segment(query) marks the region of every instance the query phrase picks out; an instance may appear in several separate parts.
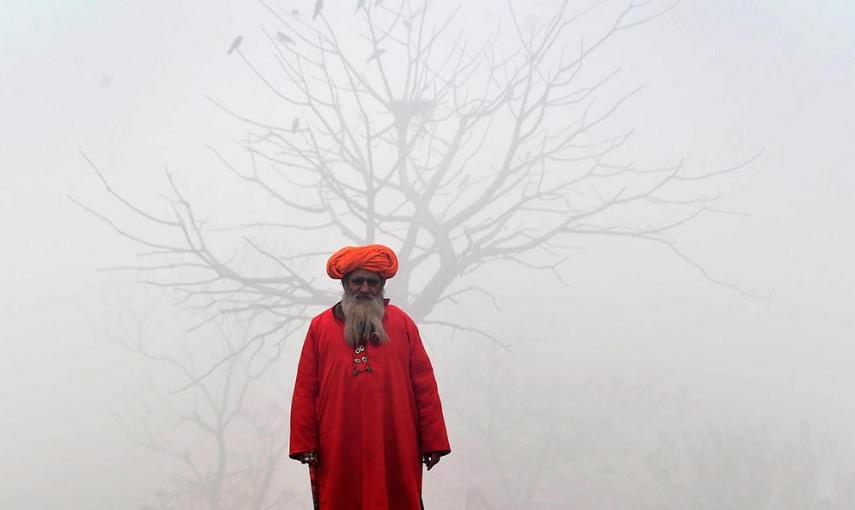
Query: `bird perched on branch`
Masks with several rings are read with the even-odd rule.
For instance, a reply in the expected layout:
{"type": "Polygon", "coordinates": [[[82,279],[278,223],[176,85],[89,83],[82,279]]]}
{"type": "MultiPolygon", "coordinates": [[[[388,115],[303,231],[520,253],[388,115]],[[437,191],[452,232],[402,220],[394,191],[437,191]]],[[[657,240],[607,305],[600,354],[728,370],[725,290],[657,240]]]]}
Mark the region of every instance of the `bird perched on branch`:
{"type": "Polygon", "coordinates": [[[296,42],[286,34],[280,31],[279,30],[276,34],[277,39],[281,42],[284,43],[293,44],[296,42]]]}
{"type": "Polygon", "coordinates": [[[389,112],[392,113],[396,127],[401,130],[406,130],[413,119],[424,123],[428,118],[436,105],[436,101],[424,99],[411,99],[409,100],[391,100],[388,105],[389,112]]]}
{"type": "Polygon", "coordinates": [[[299,128],[300,124],[300,123],[299,119],[295,117],[292,122],[291,129],[292,127],[292,133],[296,133],[299,128]]]}
{"type": "Polygon", "coordinates": [[[367,62],[369,62],[373,60],[377,59],[387,50],[378,48],[372,53],[366,61],[367,62]]]}
{"type": "Polygon", "coordinates": [[[227,52],[227,55],[231,55],[233,52],[237,50],[243,39],[243,36],[240,36],[240,35],[235,38],[227,52]]]}
{"type": "Polygon", "coordinates": [[[314,13],[312,18],[313,20],[319,16],[324,6],[323,0],[317,0],[314,7],[314,13]]]}

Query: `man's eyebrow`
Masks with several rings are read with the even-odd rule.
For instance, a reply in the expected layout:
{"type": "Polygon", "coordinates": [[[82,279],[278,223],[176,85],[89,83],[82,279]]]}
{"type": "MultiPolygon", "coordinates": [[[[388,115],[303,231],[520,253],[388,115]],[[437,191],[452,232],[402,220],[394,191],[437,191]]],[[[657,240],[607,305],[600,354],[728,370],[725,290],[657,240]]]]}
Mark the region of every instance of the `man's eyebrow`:
{"type": "Polygon", "coordinates": [[[349,281],[360,282],[369,281],[367,282],[374,283],[379,283],[383,280],[382,279],[373,277],[356,277],[349,279],[349,281]]]}

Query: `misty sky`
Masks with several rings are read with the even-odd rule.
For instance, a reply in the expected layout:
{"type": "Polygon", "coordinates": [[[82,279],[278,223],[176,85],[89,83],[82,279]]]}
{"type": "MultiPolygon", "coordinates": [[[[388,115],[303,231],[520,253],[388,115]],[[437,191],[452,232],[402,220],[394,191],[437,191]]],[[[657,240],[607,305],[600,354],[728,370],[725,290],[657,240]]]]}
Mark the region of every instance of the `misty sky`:
{"type": "MultiPolygon", "coordinates": [[[[844,1],[683,1],[658,20],[617,37],[598,58],[599,66],[622,68],[620,84],[625,90],[645,86],[620,113],[615,125],[636,127],[630,147],[639,161],[661,166],[685,159],[687,167],[703,171],[735,165],[762,150],[762,156],[748,167],[711,183],[722,195],[716,207],[741,213],[710,215],[675,233],[682,248],[715,277],[739,286],[757,299],[706,281],[699,272],[659,247],[605,241],[581,251],[561,268],[571,287],[554,286],[547,274],[533,275],[534,297],[506,288],[504,304],[539,320],[533,332],[509,323],[509,331],[534,337],[559,331],[590,338],[589,362],[640,368],[650,364],[680,373],[698,373],[696,392],[718,376],[741,381],[758,393],[746,397],[746,407],[762,401],[760,416],[775,420],[791,404],[828,434],[846,429],[843,419],[855,417],[855,404],[851,403],[855,292],[855,189],[853,123],[855,108],[855,3],[844,1]],[[559,320],[549,306],[559,300],[571,311],[559,320]],[[783,392],[765,400],[767,387],[783,392]]],[[[268,51],[259,29],[271,22],[256,2],[194,1],[181,2],[81,1],[58,2],[7,0],[0,7],[0,152],[2,156],[0,310],[2,341],[0,348],[0,503],[13,502],[12,508],[103,508],[145,496],[152,488],[134,478],[152,473],[126,466],[146,458],[112,424],[108,409],[122,398],[120,385],[143,376],[142,370],[98,336],[86,316],[104,295],[132,295],[137,287],[131,274],[97,272],[98,267],[133,263],[134,247],[71,202],[69,194],[103,211],[118,211],[78,151],[86,151],[118,188],[153,205],[166,187],[162,168],[167,165],[187,188],[229,211],[227,178],[204,145],[226,146],[246,131],[205,98],[261,112],[272,103],[240,61],[225,54],[235,35],[244,34],[243,49],[252,56],[268,51]]],[[[543,356],[568,354],[546,341],[537,350],[543,356]]],[[[708,397],[723,411],[732,395],[725,391],[708,397]]],[[[472,2],[486,17],[504,3],[472,2]]]]}

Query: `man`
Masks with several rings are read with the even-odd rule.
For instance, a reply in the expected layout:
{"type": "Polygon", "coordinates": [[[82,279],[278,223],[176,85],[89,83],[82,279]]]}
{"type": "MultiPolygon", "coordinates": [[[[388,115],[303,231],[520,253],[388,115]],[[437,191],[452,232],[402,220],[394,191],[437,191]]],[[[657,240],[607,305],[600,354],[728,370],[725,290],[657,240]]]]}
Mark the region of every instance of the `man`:
{"type": "Polygon", "coordinates": [[[450,449],[439,397],[432,367],[414,322],[406,313],[383,297],[385,282],[396,274],[398,262],[393,250],[381,245],[342,248],[326,264],[330,278],[341,279],[344,292],[341,301],[312,319],[299,361],[292,403],[290,457],[309,464],[316,475],[319,510],[418,510],[423,508],[421,500],[422,462],[430,470],[450,449]]]}

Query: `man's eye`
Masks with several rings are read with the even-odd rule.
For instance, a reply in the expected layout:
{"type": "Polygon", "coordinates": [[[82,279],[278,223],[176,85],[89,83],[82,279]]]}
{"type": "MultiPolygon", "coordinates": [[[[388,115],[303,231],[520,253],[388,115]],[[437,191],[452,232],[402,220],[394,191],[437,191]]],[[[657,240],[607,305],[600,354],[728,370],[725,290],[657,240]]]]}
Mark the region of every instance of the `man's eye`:
{"type": "Polygon", "coordinates": [[[366,282],[368,282],[369,287],[375,287],[380,285],[380,280],[376,280],[373,278],[355,278],[351,280],[355,286],[359,286],[366,282]]]}
{"type": "Polygon", "coordinates": [[[376,279],[354,278],[350,281],[357,286],[361,286],[363,283],[367,282],[369,286],[375,286],[379,285],[380,281],[376,279]]]}

